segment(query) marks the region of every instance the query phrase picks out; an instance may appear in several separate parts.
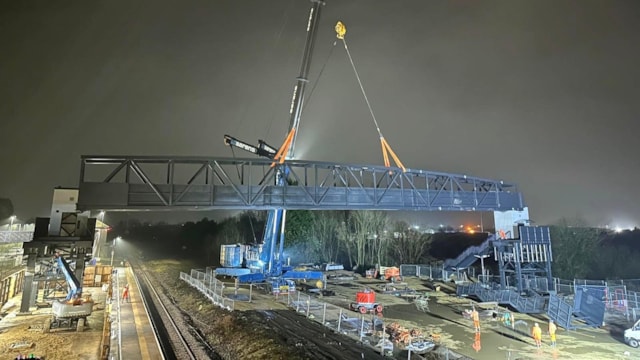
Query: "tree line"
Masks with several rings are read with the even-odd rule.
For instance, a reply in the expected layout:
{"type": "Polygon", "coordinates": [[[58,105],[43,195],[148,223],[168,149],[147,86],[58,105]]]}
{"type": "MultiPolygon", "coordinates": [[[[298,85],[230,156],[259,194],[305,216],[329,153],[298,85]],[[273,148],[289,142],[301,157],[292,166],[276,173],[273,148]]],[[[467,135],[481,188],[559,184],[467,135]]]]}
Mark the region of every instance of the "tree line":
{"type": "Polygon", "coordinates": [[[614,231],[607,229],[589,227],[583,219],[577,219],[562,219],[557,223],[550,227],[552,243],[553,260],[552,267],[553,276],[565,279],[640,279],[640,267],[636,265],[640,255],[640,232],[638,228],[622,231],[614,231]]]}
{"type": "MultiPolygon", "coordinates": [[[[433,263],[459,252],[466,246],[479,244],[486,239],[487,234],[453,234],[444,232],[432,234],[419,232],[404,221],[393,221],[382,211],[300,211],[287,211],[285,235],[285,257],[290,258],[291,263],[341,263],[347,268],[368,268],[376,264],[395,265],[410,263],[433,263]],[[450,243],[449,238],[458,239],[450,243]]],[[[147,250],[148,255],[186,257],[196,258],[209,266],[218,266],[221,244],[256,244],[261,242],[265,232],[266,212],[247,211],[218,222],[205,218],[197,222],[189,222],[179,225],[141,223],[132,219],[115,225],[112,236],[126,236],[128,240],[136,241],[147,250]]]]}
{"type": "MultiPolygon", "coordinates": [[[[300,210],[287,212],[285,236],[285,257],[290,258],[292,264],[305,263],[340,263],[349,269],[358,268],[362,271],[377,264],[390,266],[404,264],[441,264],[443,260],[455,257],[467,247],[480,244],[488,238],[487,232],[473,234],[448,232],[422,233],[403,221],[392,220],[383,211],[314,211],[300,210]]],[[[551,233],[553,258],[552,269],[553,276],[565,279],[622,279],[640,278],[640,267],[634,266],[640,254],[640,230],[636,229],[618,233],[587,226],[585,221],[578,219],[562,219],[550,227],[551,233]]],[[[217,222],[205,218],[197,222],[188,222],[180,225],[156,224],[145,224],[133,221],[116,225],[113,237],[123,234],[132,240],[137,240],[150,256],[168,256],[192,258],[207,266],[219,266],[221,244],[256,244],[262,241],[266,219],[266,212],[247,211],[217,222]]],[[[497,275],[497,264],[490,258],[485,261],[485,266],[497,275]]]]}

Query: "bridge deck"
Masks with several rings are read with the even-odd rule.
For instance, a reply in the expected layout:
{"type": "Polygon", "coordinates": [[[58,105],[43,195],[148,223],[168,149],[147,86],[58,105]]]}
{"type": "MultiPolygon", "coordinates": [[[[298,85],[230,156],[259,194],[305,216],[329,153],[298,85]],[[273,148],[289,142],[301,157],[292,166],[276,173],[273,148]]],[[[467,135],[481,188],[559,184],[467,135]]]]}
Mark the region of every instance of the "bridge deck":
{"type": "Polygon", "coordinates": [[[82,210],[97,209],[107,210],[224,209],[272,209],[276,208],[329,210],[344,209],[453,211],[503,211],[524,208],[523,200],[515,185],[496,180],[421,170],[393,168],[378,166],[336,164],[323,162],[292,160],[273,166],[269,159],[252,159],[160,156],[82,156],[78,208],[82,210]],[[275,186],[276,178],[286,174],[288,180],[284,186],[275,186]]]}

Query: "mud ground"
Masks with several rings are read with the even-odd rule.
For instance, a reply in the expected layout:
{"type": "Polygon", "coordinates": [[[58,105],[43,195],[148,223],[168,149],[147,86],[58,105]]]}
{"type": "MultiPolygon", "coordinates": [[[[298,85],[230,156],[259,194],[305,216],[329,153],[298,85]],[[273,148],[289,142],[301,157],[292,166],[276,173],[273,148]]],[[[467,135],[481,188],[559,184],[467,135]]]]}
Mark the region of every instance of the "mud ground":
{"type": "Polygon", "coordinates": [[[91,293],[95,303],[92,314],[88,317],[84,332],[68,331],[62,331],[51,333],[43,333],[42,329],[45,319],[51,318],[51,308],[41,308],[34,311],[29,315],[16,315],[19,309],[21,298],[17,297],[9,301],[3,309],[9,313],[0,323],[0,359],[15,359],[18,354],[38,356],[48,360],[65,359],[94,360],[99,358],[99,348],[103,330],[105,302],[105,294],[98,288],[85,288],[85,293],[91,293]]]}
{"type": "MultiPolygon", "coordinates": [[[[452,286],[447,293],[448,284],[435,284],[415,278],[405,280],[409,286],[421,293],[428,293],[430,297],[429,312],[419,311],[412,300],[385,294],[377,294],[377,298],[385,307],[383,319],[385,323],[396,322],[409,329],[416,328],[426,335],[433,335],[440,351],[446,348],[466,357],[480,360],[511,359],[574,359],[578,360],[603,359],[631,359],[640,358],[640,349],[632,349],[621,341],[621,330],[626,324],[617,327],[609,326],[599,329],[584,328],[576,331],[558,330],[557,348],[552,348],[546,335],[541,349],[537,349],[529,334],[534,323],[539,322],[545,331],[547,320],[543,315],[536,317],[516,313],[516,329],[506,328],[501,322],[491,317],[483,319],[480,333],[476,335],[470,320],[464,318],[460,312],[471,307],[471,300],[450,295],[452,286]],[[443,291],[434,291],[435,285],[440,285],[443,291]]],[[[329,331],[321,328],[307,329],[316,322],[307,322],[304,316],[291,312],[304,326],[292,332],[286,330],[290,318],[282,316],[274,323],[259,326],[265,335],[270,335],[272,340],[264,340],[270,350],[263,354],[279,354],[280,358],[288,358],[280,347],[301,348],[310,343],[309,339],[329,331]],[[293,338],[297,341],[282,341],[293,338]]],[[[252,303],[236,302],[239,317],[247,321],[234,325],[238,329],[227,335],[237,336],[238,340],[229,340],[235,344],[247,344],[247,338],[254,338],[256,323],[262,323],[263,315],[286,309],[284,304],[274,301],[273,296],[254,291],[252,303]]],[[[377,289],[384,282],[370,279],[357,278],[353,281],[345,284],[328,284],[326,289],[335,291],[336,296],[326,296],[318,300],[348,308],[355,297],[355,293],[367,287],[377,289]]],[[[340,352],[340,357],[320,357],[340,359],[360,359],[360,354],[340,352]]],[[[302,358],[315,359],[316,349],[310,350],[295,353],[302,358]]],[[[171,281],[171,271],[158,263],[154,266],[171,281]]],[[[394,352],[394,358],[407,359],[407,352],[397,348],[394,352]]],[[[176,283],[176,289],[188,294],[192,291],[176,283]]],[[[197,296],[198,307],[209,301],[197,296]]],[[[494,305],[490,304],[485,308],[502,311],[494,305]]],[[[252,352],[248,351],[240,355],[247,356],[252,352]]],[[[210,310],[212,317],[216,317],[214,310],[210,310]]],[[[237,357],[242,358],[262,358],[258,357],[237,357]]],[[[362,347],[355,342],[355,347],[362,347]]]]}
{"type": "MultiPolygon", "coordinates": [[[[193,314],[190,321],[202,331],[224,359],[380,359],[378,352],[331,330],[287,308],[283,303],[275,301],[272,295],[254,291],[252,303],[236,301],[235,308],[240,311],[229,312],[216,306],[197,291],[179,279],[179,271],[189,272],[192,266],[183,262],[169,261],[146,261],[147,267],[154,272],[158,286],[187,312],[193,314]]],[[[427,335],[432,335],[437,339],[438,351],[448,348],[469,358],[481,360],[508,359],[599,359],[640,359],[640,349],[633,349],[622,342],[622,332],[627,325],[623,319],[600,329],[587,328],[574,331],[558,330],[558,348],[550,348],[547,335],[540,350],[535,347],[529,333],[534,322],[539,322],[545,331],[546,318],[516,314],[516,330],[505,328],[501,323],[490,318],[483,319],[479,336],[473,331],[471,321],[461,316],[461,311],[470,307],[471,300],[448,295],[446,284],[434,284],[418,279],[404,279],[408,284],[420,292],[430,294],[429,312],[420,311],[410,300],[390,295],[377,294],[377,298],[385,307],[383,319],[385,323],[396,322],[407,328],[417,328],[427,335]],[[434,285],[441,285],[443,291],[434,291],[434,285]]],[[[94,311],[84,332],[61,332],[44,334],[37,329],[50,314],[50,308],[39,309],[30,315],[6,316],[0,323],[0,359],[13,359],[19,354],[42,356],[49,360],[62,359],[98,360],[104,315],[105,300],[99,289],[85,289],[94,293],[94,311]]],[[[318,300],[344,307],[345,311],[357,292],[365,287],[376,288],[381,285],[381,281],[359,278],[347,284],[329,284],[327,289],[335,291],[336,295],[324,297],[318,300]]],[[[20,305],[19,296],[7,304],[13,314],[20,305]]],[[[396,359],[407,359],[407,352],[398,348],[394,353],[396,359]]]]}
{"type": "Polygon", "coordinates": [[[193,288],[179,279],[179,271],[189,272],[190,268],[185,268],[183,263],[172,261],[151,261],[144,263],[147,270],[153,271],[157,285],[185,311],[190,314],[193,325],[198,327],[223,359],[293,359],[383,359],[374,349],[362,345],[351,339],[336,333],[316,322],[310,320],[303,316],[272,300],[272,296],[255,293],[255,308],[247,303],[237,303],[236,311],[230,312],[215,305],[193,288]]]}

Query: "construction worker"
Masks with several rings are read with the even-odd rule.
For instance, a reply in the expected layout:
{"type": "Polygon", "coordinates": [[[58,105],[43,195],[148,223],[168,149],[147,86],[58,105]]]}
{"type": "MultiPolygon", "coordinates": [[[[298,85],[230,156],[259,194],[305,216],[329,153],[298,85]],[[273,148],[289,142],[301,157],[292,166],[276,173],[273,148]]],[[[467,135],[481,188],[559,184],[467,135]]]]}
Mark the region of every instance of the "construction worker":
{"type": "Polygon", "coordinates": [[[556,335],[557,327],[552,319],[551,321],[550,319],[548,327],[548,332],[550,336],[551,346],[555,348],[556,346],[556,335]]]}
{"type": "Polygon", "coordinates": [[[474,327],[476,332],[480,332],[480,326],[479,315],[478,311],[474,307],[472,311],[471,316],[473,321],[474,327]]]}
{"type": "Polygon", "coordinates": [[[513,313],[512,313],[508,310],[503,314],[503,318],[502,320],[505,326],[510,328],[515,329],[515,321],[513,313]]]}
{"type": "Polygon", "coordinates": [[[129,297],[129,286],[130,285],[126,284],[123,290],[122,299],[124,301],[130,302],[129,297]]]}
{"type": "Polygon", "coordinates": [[[532,332],[532,336],[536,344],[536,347],[539,348],[541,347],[541,340],[542,332],[540,327],[538,323],[535,323],[532,332]]]}
{"type": "Polygon", "coordinates": [[[479,352],[481,349],[481,336],[479,332],[476,332],[473,345],[472,346],[473,349],[477,352],[479,352]]]}

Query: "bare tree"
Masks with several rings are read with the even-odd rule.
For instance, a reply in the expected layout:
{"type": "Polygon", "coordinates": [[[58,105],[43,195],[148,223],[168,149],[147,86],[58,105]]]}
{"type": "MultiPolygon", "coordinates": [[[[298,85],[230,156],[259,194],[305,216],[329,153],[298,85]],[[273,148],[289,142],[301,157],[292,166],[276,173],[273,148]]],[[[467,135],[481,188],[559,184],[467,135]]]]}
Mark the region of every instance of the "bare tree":
{"type": "Polygon", "coordinates": [[[313,217],[313,232],[314,236],[319,242],[318,255],[322,261],[331,262],[335,262],[337,259],[340,243],[339,233],[340,231],[340,224],[338,216],[335,212],[327,211],[316,211],[312,213],[313,217]]]}
{"type": "Polygon", "coordinates": [[[351,267],[358,266],[359,263],[354,264],[354,260],[353,257],[356,252],[356,238],[353,224],[353,220],[350,215],[350,212],[346,211],[341,211],[337,213],[338,223],[338,238],[341,245],[345,252],[347,253],[349,264],[351,267]]]}
{"type": "Polygon", "coordinates": [[[383,240],[380,235],[383,231],[386,224],[387,218],[386,213],[379,211],[358,211],[353,213],[353,225],[356,244],[356,257],[359,264],[374,263],[381,260],[380,255],[382,251],[383,244],[383,240]]]}
{"type": "Polygon", "coordinates": [[[370,245],[371,245],[373,254],[375,257],[375,263],[379,264],[383,264],[387,262],[388,252],[388,247],[390,240],[389,234],[386,230],[388,224],[388,220],[386,212],[376,211],[378,212],[374,212],[375,216],[374,226],[373,233],[374,233],[373,240],[370,245]]]}
{"type": "Polygon", "coordinates": [[[421,234],[413,228],[409,227],[407,223],[402,221],[396,221],[392,227],[392,237],[393,239],[390,246],[391,252],[394,256],[396,261],[400,264],[405,263],[419,263],[421,259],[424,255],[431,241],[431,236],[428,234],[421,234]]]}

